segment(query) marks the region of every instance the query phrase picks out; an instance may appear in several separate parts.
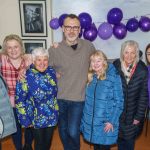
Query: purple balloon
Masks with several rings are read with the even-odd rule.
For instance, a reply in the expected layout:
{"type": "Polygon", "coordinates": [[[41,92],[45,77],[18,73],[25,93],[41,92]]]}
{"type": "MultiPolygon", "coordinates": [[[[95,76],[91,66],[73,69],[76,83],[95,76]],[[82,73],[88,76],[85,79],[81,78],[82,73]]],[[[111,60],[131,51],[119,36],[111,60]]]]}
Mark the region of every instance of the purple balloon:
{"type": "Polygon", "coordinates": [[[106,40],[110,38],[112,36],[113,32],[112,26],[108,23],[105,22],[101,24],[98,29],[98,35],[101,39],[106,40]]]}
{"type": "Polygon", "coordinates": [[[107,19],[108,23],[112,24],[116,24],[115,25],[120,23],[121,19],[122,21],[123,15],[122,10],[118,8],[113,8],[108,12],[107,17],[107,19]]]}
{"type": "Polygon", "coordinates": [[[59,28],[59,23],[58,18],[54,18],[50,20],[49,25],[51,28],[55,30],[59,28]]]}
{"type": "Polygon", "coordinates": [[[62,14],[59,18],[59,26],[62,27],[64,20],[68,15],[69,14],[62,14]]]}
{"type": "Polygon", "coordinates": [[[79,35],[79,38],[81,38],[83,33],[83,29],[81,28],[79,35]]]}
{"type": "Polygon", "coordinates": [[[80,13],[78,17],[79,17],[80,23],[82,28],[86,29],[86,28],[91,26],[92,22],[92,18],[91,17],[88,13],[84,12],[82,13],[80,13]]]}
{"type": "Polygon", "coordinates": [[[139,25],[139,23],[137,19],[136,18],[132,18],[128,20],[126,25],[126,29],[130,32],[134,32],[138,29],[139,25]]]}
{"type": "Polygon", "coordinates": [[[96,39],[98,32],[96,26],[93,24],[90,29],[85,29],[83,35],[84,38],[90,41],[94,41],[96,39]]]}
{"type": "Polygon", "coordinates": [[[115,25],[113,28],[113,32],[114,36],[118,39],[122,39],[125,38],[126,34],[127,34],[127,30],[125,25],[121,23],[119,25],[115,25]]]}
{"type": "Polygon", "coordinates": [[[142,16],[139,21],[139,27],[143,32],[147,32],[150,31],[150,18],[143,16],[142,16]]]}

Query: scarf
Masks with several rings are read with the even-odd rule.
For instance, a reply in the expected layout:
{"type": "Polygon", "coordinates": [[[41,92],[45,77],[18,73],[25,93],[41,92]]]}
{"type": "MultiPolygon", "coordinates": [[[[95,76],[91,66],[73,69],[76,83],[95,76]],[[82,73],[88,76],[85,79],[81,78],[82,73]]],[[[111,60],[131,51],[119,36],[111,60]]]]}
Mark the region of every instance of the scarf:
{"type": "Polygon", "coordinates": [[[136,63],[131,64],[127,66],[126,66],[125,62],[122,62],[121,64],[121,68],[124,74],[127,84],[128,84],[136,68],[137,63],[136,65],[136,63]]]}

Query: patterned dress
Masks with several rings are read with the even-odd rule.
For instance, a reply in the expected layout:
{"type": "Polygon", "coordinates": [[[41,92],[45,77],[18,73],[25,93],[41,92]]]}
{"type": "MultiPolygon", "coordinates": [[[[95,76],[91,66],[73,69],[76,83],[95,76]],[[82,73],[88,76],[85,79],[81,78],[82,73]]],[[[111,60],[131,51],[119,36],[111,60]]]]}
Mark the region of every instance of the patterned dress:
{"type": "Polygon", "coordinates": [[[39,71],[35,69],[34,65],[32,63],[29,70],[27,70],[25,79],[17,82],[16,87],[16,108],[19,121],[20,122],[22,126],[27,127],[31,125],[35,128],[42,128],[54,126],[57,124],[58,118],[58,106],[56,96],[57,98],[57,88],[56,77],[56,73],[53,68],[49,67],[43,72],[39,72],[39,71]]]}

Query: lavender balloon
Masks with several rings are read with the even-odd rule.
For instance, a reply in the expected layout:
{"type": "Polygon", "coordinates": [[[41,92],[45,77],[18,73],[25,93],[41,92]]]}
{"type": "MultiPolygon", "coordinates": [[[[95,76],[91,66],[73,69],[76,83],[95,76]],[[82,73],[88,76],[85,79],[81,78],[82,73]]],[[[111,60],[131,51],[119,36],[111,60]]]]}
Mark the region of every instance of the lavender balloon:
{"type": "Polygon", "coordinates": [[[113,32],[114,36],[118,39],[122,39],[125,38],[126,34],[127,34],[127,30],[125,25],[121,23],[119,25],[115,25],[113,28],[113,32]]]}
{"type": "Polygon", "coordinates": [[[129,19],[126,25],[126,29],[130,32],[134,32],[138,29],[139,25],[139,23],[137,19],[136,18],[132,18],[130,19],[129,19]]]}
{"type": "Polygon", "coordinates": [[[105,22],[101,24],[98,29],[98,35],[101,39],[106,40],[110,38],[112,36],[113,32],[112,26],[108,23],[105,22]]]}
{"type": "Polygon", "coordinates": [[[146,32],[150,31],[150,18],[142,16],[139,21],[139,28],[144,32],[146,32]]]}
{"type": "Polygon", "coordinates": [[[91,29],[85,29],[83,35],[84,38],[90,41],[94,41],[96,39],[98,31],[97,30],[96,26],[94,24],[89,28],[91,29]]]}
{"type": "Polygon", "coordinates": [[[84,12],[82,13],[80,13],[78,17],[79,17],[80,23],[82,28],[86,29],[86,28],[91,26],[92,22],[92,18],[91,17],[88,13],[84,12]]]}
{"type": "Polygon", "coordinates": [[[54,18],[50,20],[52,21],[49,22],[49,26],[53,29],[55,30],[59,28],[59,23],[58,18],[54,18]]]}
{"type": "Polygon", "coordinates": [[[116,24],[115,25],[120,23],[123,17],[123,14],[121,9],[119,8],[113,8],[108,12],[107,17],[107,19],[108,23],[112,24],[116,24]]]}

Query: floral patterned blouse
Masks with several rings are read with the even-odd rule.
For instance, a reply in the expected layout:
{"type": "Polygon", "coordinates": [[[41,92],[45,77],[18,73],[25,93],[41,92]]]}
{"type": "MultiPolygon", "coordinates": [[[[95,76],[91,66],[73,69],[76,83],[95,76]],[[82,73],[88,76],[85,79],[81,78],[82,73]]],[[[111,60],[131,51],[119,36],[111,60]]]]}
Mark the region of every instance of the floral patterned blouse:
{"type": "Polygon", "coordinates": [[[56,73],[53,68],[49,66],[46,71],[42,72],[40,72],[34,68],[34,65],[32,64],[26,73],[26,78],[20,81],[17,81],[16,88],[16,110],[20,124],[24,127],[28,127],[31,125],[35,128],[43,128],[47,127],[54,126],[57,124],[58,118],[58,106],[56,96],[57,98],[57,88],[56,77],[56,73]]]}

